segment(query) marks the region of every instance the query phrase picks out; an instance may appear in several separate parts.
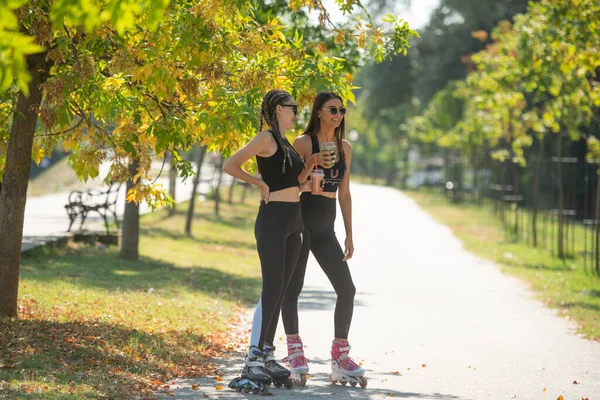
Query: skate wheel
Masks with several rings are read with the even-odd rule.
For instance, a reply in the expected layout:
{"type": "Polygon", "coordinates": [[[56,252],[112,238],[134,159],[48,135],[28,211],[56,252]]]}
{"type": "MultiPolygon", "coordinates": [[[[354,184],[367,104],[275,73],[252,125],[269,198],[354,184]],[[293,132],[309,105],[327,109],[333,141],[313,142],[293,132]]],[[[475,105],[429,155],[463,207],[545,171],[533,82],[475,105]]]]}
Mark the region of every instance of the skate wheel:
{"type": "Polygon", "coordinates": [[[346,384],[347,386],[348,381],[340,381],[341,384],[345,386],[346,384]]]}
{"type": "Polygon", "coordinates": [[[248,385],[245,385],[242,390],[243,390],[243,392],[247,394],[248,393],[253,389],[252,386],[248,385]]]}
{"type": "Polygon", "coordinates": [[[287,377],[283,383],[284,385],[287,389],[292,389],[294,385],[292,380],[288,378],[287,377]]]}
{"type": "Polygon", "coordinates": [[[261,383],[261,386],[260,395],[265,396],[269,394],[269,388],[268,386],[261,383]]]}
{"type": "Polygon", "coordinates": [[[331,383],[334,384],[336,384],[338,381],[334,379],[333,380],[333,375],[330,374],[329,378],[331,383]]]}
{"type": "Polygon", "coordinates": [[[367,387],[367,383],[368,383],[367,379],[362,376],[358,379],[360,379],[360,386],[361,388],[365,388],[367,387]]]}
{"type": "Polygon", "coordinates": [[[282,385],[282,383],[278,382],[274,382],[273,384],[276,388],[280,388],[282,385]]]}
{"type": "Polygon", "coordinates": [[[355,387],[357,384],[357,382],[353,381],[349,383],[352,385],[350,386],[355,387]]]}
{"type": "Polygon", "coordinates": [[[307,377],[305,374],[303,374],[301,375],[300,376],[300,386],[304,387],[305,385],[306,387],[307,377]]]}
{"type": "Polygon", "coordinates": [[[229,388],[236,390],[238,389],[237,383],[239,382],[240,378],[235,378],[228,384],[229,388]]]}

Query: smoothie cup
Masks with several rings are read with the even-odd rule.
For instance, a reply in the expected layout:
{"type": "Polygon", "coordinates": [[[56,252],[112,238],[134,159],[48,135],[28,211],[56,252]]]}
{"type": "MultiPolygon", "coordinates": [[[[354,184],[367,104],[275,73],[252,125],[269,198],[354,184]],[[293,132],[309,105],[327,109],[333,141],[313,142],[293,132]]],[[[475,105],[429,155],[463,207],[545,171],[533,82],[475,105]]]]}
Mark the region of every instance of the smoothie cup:
{"type": "Polygon", "coordinates": [[[327,168],[331,168],[335,163],[337,147],[335,142],[328,141],[320,144],[320,151],[325,154],[327,154],[332,156],[332,160],[329,162],[325,163],[324,167],[327,168]]]}
{"type": "Polygon", "coordinates": [[[322,187],[322,183],[324,179],[324,171],[321,169],[316,169],[311,172],[311,193],[316,194],[320,193],[323,191],[322,187]]]}

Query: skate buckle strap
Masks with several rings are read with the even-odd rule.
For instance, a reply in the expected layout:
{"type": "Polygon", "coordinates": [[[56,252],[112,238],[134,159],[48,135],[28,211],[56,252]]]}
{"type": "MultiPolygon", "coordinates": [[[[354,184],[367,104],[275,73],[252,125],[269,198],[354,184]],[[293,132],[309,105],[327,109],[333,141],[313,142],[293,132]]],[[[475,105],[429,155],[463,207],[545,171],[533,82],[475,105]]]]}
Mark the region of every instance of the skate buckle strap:
{"type": "Polygon", "coordinates": [[[339,347],[339,351],[342,352],[349,352],[351,350],[351,346],[349,345],[344,347],[339,347]]]}
{"type": "Polygon", "coordinates": [[[295,352],[289,355],[283,359],[284,362],[288,362],[294,359],[299,357],[303,357],[304,355],[302,352],[298,351],[295,352]]]}
{"type": "Polygon", "coordinates": [[[251,367],[264,367],[265,365],[265,364],[262,360],[258,359],[256,360],[250,360],[246,362],[246,366],[251,367]]]}
{"type": "Polygon", "coordinates": [[[301,343],[289,343],[288,346],[288,348],[299,348],[303,347],[303,344],[301,343]]]}
{"type": "Polygon", "coordinates": [[[337,362],[341,364],[341,362],[349,357],[347,353],[342,353],[338,358],[337,362]]]}

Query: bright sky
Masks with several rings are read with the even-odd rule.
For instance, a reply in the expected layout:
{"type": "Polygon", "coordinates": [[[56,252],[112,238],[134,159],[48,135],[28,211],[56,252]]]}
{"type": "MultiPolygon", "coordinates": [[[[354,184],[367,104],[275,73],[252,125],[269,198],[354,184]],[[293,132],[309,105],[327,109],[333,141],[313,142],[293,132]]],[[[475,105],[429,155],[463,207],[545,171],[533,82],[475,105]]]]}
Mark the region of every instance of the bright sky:
{"type": "MultiPolygon", "coordinates": [[[[400,17],[406,20],[412,29],[419,29],[425,26],[429,20],[430,13],[436,8],[439,3],[439,0],[412,0],[411,5],[408,9],[404,9],[400,4],[396,10],[391,9],[383,13],[389,13],[400,17]]],[[[324,4],[331,13],[333,22],[338,22],[344,19],[344,17],[341,12],[339,12],[334,0],[324,0],[324,4]]]]}

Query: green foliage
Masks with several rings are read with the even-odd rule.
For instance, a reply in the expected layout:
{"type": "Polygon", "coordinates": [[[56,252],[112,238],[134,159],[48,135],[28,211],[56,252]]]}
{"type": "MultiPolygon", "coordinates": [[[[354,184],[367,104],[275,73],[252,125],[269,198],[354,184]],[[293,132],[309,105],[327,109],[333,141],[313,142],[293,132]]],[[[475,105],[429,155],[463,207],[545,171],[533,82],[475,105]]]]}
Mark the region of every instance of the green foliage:
{"type": "MultiPolygon", "coordinates": [[[[32,38],[45,48],[49,77],[42,86],[43,98],[32,156],[38,163],[59,142],[70,154],[69,161],[81,180],[97,177],[100,163],[110,162],[111,168],[106,181],[129,179],[128,164],[135,156],[140,166],[134,178],[136,186],[127,197],[135,201],[145,200],[156,206],[170,202],[149,172],[152,158],[163,157],[168,150],[176,156],[180,176],[188,176],[193,172],[189,163],[176,155],[198,143],[225,154],[238,148],[254,134],[259,124],[257,111],[264,93],[274,87],[288,90],[300,105],[308,105],[319,90],[338,91],[347,101],[354,102],[353,79],[348,61],[341,58],[322,43],[309,43],[305,34],[313,36],[314,30],[292,30],[275,17],[269,17],[269,7],[247,0],[232,2],[220,0],[205,0],[199,3],[190,0],[138,2],[130,0],[58,0],[52,3],[30,2],[15,11],[25,39],[32,38]]],[[[406,51],[412,31],[401,19],[387,18],[393,32],[386,36],[381,28],[363,24],[322,29],[327,37],[349,54],[358,54],[361,47],[388,55],[406,51]]],[[[15,103],[13,96],[6,95],[0,111],[6,118],[0,124],[0,172],[3,167],[15,103]]],[[[321,15],[324,28],[329,14],[322,6],[306,1],[291,1],[290,11],[317,8],[321,15]]],[[[343,9],[365,11],[358,2],[344,1],[339,4],[343,9]]],[[[15,64],[16,71],[26,77],[25,65],[15,64]]],[[[23,82],[15,81],[12,93],[17,93],[23,82]]],[[[23,3],[12,3],[13,9],[23,3]]],[[[357,65],[357,58],[349,64],[357,65]]]]}
{"type": "Polygon", "coordinates": [[[439,105],[436,96],[422,115],[413,120],[413,134],[421,140],[434,141],[441,147],[454,147],[466,152],[485,144],[489,149],[498,149],[494,154],[499,160],[511,156],[513,162],[525,165],[524,149],[533,143],[533,135],[540,137],[551,133],[568,132],[574,140],[579,138],[581,128],[589,123],[595,110],[600,104],[600,87],[597,80],[596,69],[600,64],[600,35],[597,24],[600,17],[600,5],[593,1],[542,0],[531,4],[527,13],[516,17],[514,26],[507,22],[500,24],[492,34],[493,44],[471,58],[476,70],[470,74],[455,94],[464,100],[465,112],[455,124],[440,124],[440,119],[447,111],[439,105]]]}

